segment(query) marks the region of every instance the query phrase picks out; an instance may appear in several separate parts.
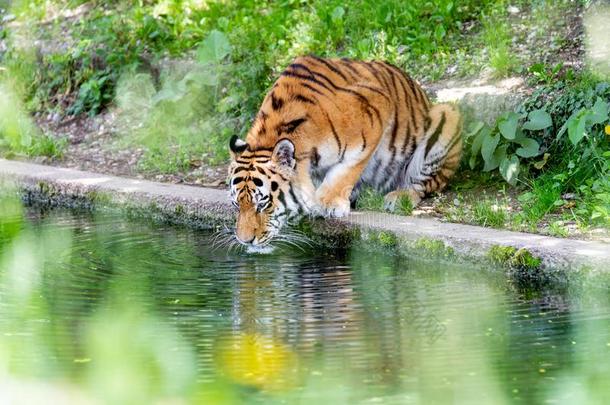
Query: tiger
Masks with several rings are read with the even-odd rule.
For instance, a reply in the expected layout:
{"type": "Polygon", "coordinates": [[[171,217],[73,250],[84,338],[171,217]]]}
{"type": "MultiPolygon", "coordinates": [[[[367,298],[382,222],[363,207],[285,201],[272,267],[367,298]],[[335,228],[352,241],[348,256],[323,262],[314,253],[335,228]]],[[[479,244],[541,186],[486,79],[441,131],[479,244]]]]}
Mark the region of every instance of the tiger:
{"type": "Polygon", "coordinates": [[[310,55],[296,58],[279,76],[265,97],[244,140],[233,134],[229,142],[231,160],[228,179],[230,199],[238,211],[235,235],[238,242],[253,249],[267,246],[286,223],[305,215],[312,215],[336,218],[347,216],[354,205],[362,188],[366,186],[384,194],[384,208],[392,212],[403,197],[408,197],[415,207],[426,194],[442,190],[459,165],[462,149],[461,114],[453,104],[432,104],[420,85],[398,67],[383,61],[364,61],[345,58],[323,58],[310,55]]]}

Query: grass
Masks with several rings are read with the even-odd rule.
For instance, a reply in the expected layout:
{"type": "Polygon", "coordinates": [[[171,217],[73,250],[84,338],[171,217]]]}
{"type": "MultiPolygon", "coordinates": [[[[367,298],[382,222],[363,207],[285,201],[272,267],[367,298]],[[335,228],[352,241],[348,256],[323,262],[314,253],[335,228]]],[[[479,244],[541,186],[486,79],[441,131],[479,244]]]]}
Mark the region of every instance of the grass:
{"type": "Polygon", "coordinates": [[[473,208],[473,222],[479,225],[496,228],[503,228],[507,221],[508,217],[505,209],[497,203],[493,203],[489,201],[476,202],[473,208]]]}
{"type": "MultiPolygon", "coordinates": [[[[369,187],[365,187],[360,193],[359,197],[356,204],[356,209],[361,210],[376,211],[381,212],[385,211],[384,202],[384,194],[380,193],[369,187]]],[[[397,201],[394,213],[401,215],[411,215],[413,211],[414,207],[409,197],[407,196],[403,196],[397,201]]]]}

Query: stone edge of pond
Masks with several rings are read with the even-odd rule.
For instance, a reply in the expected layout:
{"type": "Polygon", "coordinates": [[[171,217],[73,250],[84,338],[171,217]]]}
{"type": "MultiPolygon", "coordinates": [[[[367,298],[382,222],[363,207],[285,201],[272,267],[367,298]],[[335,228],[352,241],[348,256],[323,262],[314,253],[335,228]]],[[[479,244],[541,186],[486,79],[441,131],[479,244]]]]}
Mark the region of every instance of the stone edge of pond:
{"type": "MultiPolygon", "coordinates": [[[[564,274],[577,270],[610,272],[610,245],[602,243],[558,238],[442,222],[434,219],[418,218],[371,212],[353,212],[348,218],[337,220],[306,220],[299,227],[316,242],[329,247],[340,248],[353,244],[372,252],[379,251],[396,254],[417,254],[429,259],[478,264],[494,264],[526,276],[562,278],[564,274]]],[[[144,180],[124,178],[82,171],[0,159],[0,180],[14,183],[25,202],[44,206],[86,209],[117,209],[131,216],[200,228],[211,229],[232,224],[236,212],[229,202],[225,190],[159,183],[144,180]]]]}

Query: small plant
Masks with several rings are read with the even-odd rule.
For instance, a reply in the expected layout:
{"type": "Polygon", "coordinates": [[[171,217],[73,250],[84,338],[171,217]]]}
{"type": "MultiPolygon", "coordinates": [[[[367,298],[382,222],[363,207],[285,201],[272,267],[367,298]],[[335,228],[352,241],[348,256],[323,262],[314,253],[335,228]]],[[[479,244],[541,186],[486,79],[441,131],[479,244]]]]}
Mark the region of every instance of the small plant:
{"type": "Polygon", "coordinates": [[[548,234],[559,237],[567,237],[569,234],[569,230],[564,226],[562,221],[554,221],[549,225],[548,230],[548,234]]]}
{"type": "Polygon", "coordinates": [[[384,231],[381,231],[377,236],[377,238],[382,247],[391,248],[397,246],[398,242],[397,236],[392,233],[384,231]]]}
{"type": "MultiPolygon", "coordinates": [[[[549,68],[546,64],[542,63],[536,63],[531,66],[528,71],[533,77],[537,83],[542,83],[547,85],[551,84],[558,79],[561,72],[564,67],[563,63],[560,62],[549,68]]],[[[575,75],[573,70],[571,68],[566,70],[564,79],[569,81],[573,80],[575,75]]]]}
{"type": "Polygon", "coordinates": [[[399,198],[396,211],[396,213],[403,215],[411,215],[414,209],[414,208],[413,204],[411,200],[408,196],[405,195],[399,198]]]}
{"type": "Polygon", "coordinates": [[[508,216],[505,209],[497,204],[498,203],[493,204],[489,201],[476,202],[473,208],[473,218],[475,223],[482,226],[497,228],[503,228],[508,220],[508,216]]]}
{"type": "Polygon", "coordinates": [[[525,114],[520,114],[513,112],[504,114],[498,118],[495,125],[491,127],[484,123],[478,122],[473,123],[470,130],[466,135],[466,139],[470,146],[469,151],[469,165],[471,169],[475,169],[482,158],[484,164],[483,171],[488,172],[498,169],[503,178],[512,186],[516,183],[519,175],[522,159],[532,158],[540,155],[540,147],[536,139],[527,135],[544,130],[552,126],[552,120],[550,115],[542,109],[537,109],[525,114]]]}

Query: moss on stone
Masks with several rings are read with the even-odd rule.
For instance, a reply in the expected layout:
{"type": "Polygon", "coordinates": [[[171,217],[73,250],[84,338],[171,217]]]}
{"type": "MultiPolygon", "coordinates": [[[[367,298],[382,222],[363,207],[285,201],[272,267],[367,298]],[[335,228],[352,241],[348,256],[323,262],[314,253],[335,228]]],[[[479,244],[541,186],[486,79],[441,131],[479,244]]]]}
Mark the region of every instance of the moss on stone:
{"type": "Polygon", "coordinates": [[[494,263],[512,268],[528,270],[538,270],[542,262],[542,260],[534,255],[525,248],[518,249],[512,246],[508,246],[494,245],[488,250],[487,257],[494,263]]]}
{"type": "Polygon", "coordinates": [[[377,234],[377,239],[381,246],[384,247],[388,248],[392,247],[392,248],[397,246],[398,242],[396,235],[390,232],[382,231],[377,234]]]}
{"type": "Polygon", "coordinates": [[[183,204],[177,204],[176,205],[174,208],[174,214],[178,216],[182,216],[186,215],[186,210],[183,204]]]}
{"type": "Polygon", "coordinates": [[[447,257],[453,256],[456,253],[452,247],[446,245],[443,241],[436,239],[427,238],[423,237],[415,241],[414,247],[418,250],[427,251],[425,252],[429,253],[434,256],[447,257]]]}
{"type": "Polygon", "coordinates": [[[88,201],[95,206],[109,206],[112,202],[112,197],[109,193],[93,190],[87,192],[84,197],[88,201]]]}

